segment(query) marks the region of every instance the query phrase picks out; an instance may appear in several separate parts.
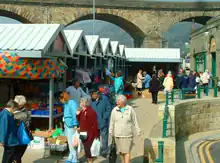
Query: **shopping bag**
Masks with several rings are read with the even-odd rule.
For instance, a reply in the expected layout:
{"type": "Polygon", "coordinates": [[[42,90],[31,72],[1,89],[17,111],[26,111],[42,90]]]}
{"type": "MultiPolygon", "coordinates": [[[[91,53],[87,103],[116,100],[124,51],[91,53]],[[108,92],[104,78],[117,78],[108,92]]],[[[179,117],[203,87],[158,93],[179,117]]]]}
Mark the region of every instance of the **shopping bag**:
{"type": "Polygon", "coordinates": [[[96,157],[100,155],[100,151],[101,145],[99,140],[98,139],[94,139],[92,145],[90,149],[91,155],[92,157],[96,157]]]}
{"type": "Polygon", "coordinates": [[[20,145],[26,145],[30,143],[31,141],[29,134],[29,133],[26,128],[24,122],[21,122],[19,126],[17,131],[17,135],[19,142],[20,145]]]}
{"type": "Polygon", "coordinates": [[[110,163],[116,163],[117,158],[117,154],[116,145],[114,139],[114,137],[111,145],[110,148],[109,162],[110,163]]]}

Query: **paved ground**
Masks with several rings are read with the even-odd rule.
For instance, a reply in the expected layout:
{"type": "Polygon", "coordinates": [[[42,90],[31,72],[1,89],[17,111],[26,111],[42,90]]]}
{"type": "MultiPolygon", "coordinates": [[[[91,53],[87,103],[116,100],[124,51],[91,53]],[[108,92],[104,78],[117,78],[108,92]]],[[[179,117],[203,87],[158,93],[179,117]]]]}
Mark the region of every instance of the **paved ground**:
{"type": "MultiPolygon", "coordinates": [[[[143,149],[144,140],[145,138],[154,136],[155,137],[159,137],[161,134],[161,130],[160,123],[158,123],[157,117],[157,113],[158,105],[151,104],[151,100],[147,99],[137,99],[130,102],[130,103],[136,111],[143,134],[139,137],[136,137],[134,141],[134,146],[132,150],[132,159],[131,163],[139,163],[143,161],[142,159],[143,153],[143,149]]],[[[41,150],[36,150],[28,149],[23,158],[23,162],[26,163],[52,163],[59,162],[60,159],[61,161],[62,156],[57,155],[57,156],[50,157],[46,159],[42,159],[43,155],[43,151],[41,150]]],[[[95,163],[109,163],[105,159],[99,158],[98,159],[93,162],[95,163]]],[[[2,153],[3,149],[1,147],[0,149],[0,158],[2,157],[2,153]]],[[[120,162],[119,159],[118,162],[120,162]]]]}

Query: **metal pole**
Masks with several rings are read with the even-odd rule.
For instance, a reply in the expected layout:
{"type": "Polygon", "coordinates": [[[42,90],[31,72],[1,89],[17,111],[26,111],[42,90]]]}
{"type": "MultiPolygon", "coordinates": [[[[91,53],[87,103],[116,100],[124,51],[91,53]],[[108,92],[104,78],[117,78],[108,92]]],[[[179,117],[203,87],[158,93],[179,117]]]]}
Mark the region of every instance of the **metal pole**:
{"type": "Polygon", "coordinates": [[[50,115],[49,120],[49,130],[53,129],[53,116],[54,102],[54,80],[52,77],[49,82],[49,111],[50,115]]]}
{"type": "MultiPolygon", "coordinates": [[[[67,75],[66,70],[63,77],[63,90],[67,89],[66,88],[66,83],[67,75]]],[[[67,58],[65,56],[64,61],[64,63],[67,64],[67,58]]]]}
{"type": "Polygon", "coordinates": [[[93,36],[95,33],[95,11],[96,13],[95,9],[96,11],[95,6],[95,0],[93,0],[93,36]]]}
{"type": "Polygon", "coordinates": [[[87,69],[87,56],[85,56],[84,59],[84,69],[87,69]]]}

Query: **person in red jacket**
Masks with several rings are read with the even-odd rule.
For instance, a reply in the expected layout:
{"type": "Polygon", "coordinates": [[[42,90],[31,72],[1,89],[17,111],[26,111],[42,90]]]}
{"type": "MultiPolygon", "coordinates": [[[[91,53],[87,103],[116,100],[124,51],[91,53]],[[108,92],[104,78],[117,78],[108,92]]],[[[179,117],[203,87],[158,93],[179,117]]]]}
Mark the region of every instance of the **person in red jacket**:
{"type": "Polygon", "coordinates": [[[80,129],[79,127],[80,132],[86,132],[87,137],[84,141],[83,139],[82,141],[84,147],[85,153],[85,155],[88,159],[88,163],[92,163],[93,160],[91,154],[90,149],[92,145],[94,139],[99,138],[99,134],[97,117],[96,113],[90,106],[90,99],[86,98],[82,98],[80,102],[80,107],[83,109],[80,111],[78,110],[76,114],[77,114],[77,119],[80,125],[80,129]]]}

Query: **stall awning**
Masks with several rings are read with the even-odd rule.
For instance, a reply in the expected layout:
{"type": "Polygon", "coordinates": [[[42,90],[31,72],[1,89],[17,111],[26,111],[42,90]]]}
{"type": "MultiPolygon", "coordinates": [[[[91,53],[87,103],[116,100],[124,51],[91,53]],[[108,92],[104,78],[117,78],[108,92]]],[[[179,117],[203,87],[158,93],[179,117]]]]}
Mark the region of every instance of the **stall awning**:
{"type": "Polygon", "coordinates": [[[100,38],[100,40],[102,52],[104,55],[106,54],[107,50],[110,40],[109,38],[100,38]]]}
{"type": "Polygon", "coordinates": [[[117,53],[118,47],[119,45],[117,44],[119,44],[118,41],[110,41],[111,48],[113,55],[114,56],[119,55],[117,53]]]}
{"type": "Polygon", "coordinates": [[[156,62],[173,63],[180,63],[182,62],[182,58],[180,58],[180,49],[162,48],[125,48],[125,54],[128,61],[133,62],[156,62]]]}
{"type": "Polygon", "coordinates": [[[83,34],[83,30],[64,30],[65,35],[68,41],[68,43],[71,49],[71,55],[73,55],[82,38],[83,34]]]}
{"type": "Polygon", "coordinates": [[[88,49],[90,55],[93,55],[98,44],[99,38],[99,36],[97,35],[85,35],[85,39],[88,49]]]}
{"type": "MultiPolygon", "coordinates": [[[[63,38],[66,43],[68,41],[67,40],[63,32],[63,30],[64,26],[59,24],[0,24],[0,51],[4,51],[9,52],[7,51],[15,52],[18,56],[26,58],[42,58],[46,55],[53,44],[59,35],[63,38]]],[[[71,48],[67,45],[68,51],[71,48]]]]}
{"type": "Polygon", "coordinates": [[[125,48],[125,46],[123,45],[119,45],[119,47],[120,57],[124,58],[125,48]]]}
{"type": "Polygon", "coordinates": [[[20,58],[17,54],[13,53],[4,52],[0,52],[0,78],[7,78],[28,79],[34,80],[41,79],[46,79],[60,77],[63,72],[64,74],[66,67],[66,65],[65,65],[54,58],[52,59],[38,59],[24,58],[20,58]]]}

